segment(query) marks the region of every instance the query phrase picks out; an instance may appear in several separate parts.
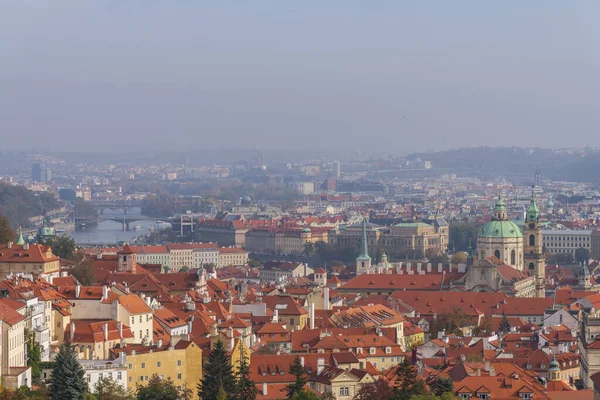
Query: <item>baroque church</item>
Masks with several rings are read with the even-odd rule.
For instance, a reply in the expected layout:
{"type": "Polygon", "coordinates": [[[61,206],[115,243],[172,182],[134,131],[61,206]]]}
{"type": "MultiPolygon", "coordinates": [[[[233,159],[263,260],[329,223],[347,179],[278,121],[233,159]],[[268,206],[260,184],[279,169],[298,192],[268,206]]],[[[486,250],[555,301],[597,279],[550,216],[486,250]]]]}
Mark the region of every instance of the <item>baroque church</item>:
{"type": "Polygon", "coordinates": [[[467,272],[462,278],[453,282],[451,286],[455,290],[482,291],[500,291],[516,297],[545,297],[546,286],[545,273],[545,259],[542,248],[542,230],[540,220],[540,214],[533,191],[525,218],[523,231],[512,221],[508,217],[506,206],[501,194],[497,199],[491,220],[479,229],[477,243],[477,254],[471,254],[472,259],[467,272]]]}

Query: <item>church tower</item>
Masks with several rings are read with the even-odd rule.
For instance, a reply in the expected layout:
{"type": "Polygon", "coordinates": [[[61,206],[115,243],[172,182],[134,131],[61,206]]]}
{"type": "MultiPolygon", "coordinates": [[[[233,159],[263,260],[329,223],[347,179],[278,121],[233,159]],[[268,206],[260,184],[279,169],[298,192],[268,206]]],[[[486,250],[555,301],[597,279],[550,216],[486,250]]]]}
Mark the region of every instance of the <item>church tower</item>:
{"type": "Polygon", "coordinates": [[[540,221],[540,213],[538,209],[533,191],[532,191],[530,203],[526,212],[526,216],[524,230],[524,262],[526,270],[530,275],[534,275],[536,279],[536,297],[545,297],[546,284],[545,275],[545,258],[543,253],[542,240],[542,231],[540,221]]]}
{"type": "Polygon", "coordinates": [[[366,225],[366,217],[363,217],[362,228],[362,233],[360,245],[360,253],[356,260],[356,275],[364,274],[365,273],[369,273],[371,268],[371,258],[368,254],[368,247],[366,225]]]}

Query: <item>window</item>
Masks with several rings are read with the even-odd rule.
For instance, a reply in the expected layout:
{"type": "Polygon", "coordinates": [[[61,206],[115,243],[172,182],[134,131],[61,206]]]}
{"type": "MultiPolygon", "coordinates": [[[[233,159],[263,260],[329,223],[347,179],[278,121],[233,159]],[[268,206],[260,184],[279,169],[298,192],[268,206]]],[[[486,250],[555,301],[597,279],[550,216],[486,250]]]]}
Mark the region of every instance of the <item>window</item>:
{"type": "Polygon", "coordinates": [[[340,387],[339,390],[339,396],[344,397],[350,396],[349,395],[349,387],[340,387]]]}
{"type": "Polygon", "coordinates": [[[532,271],[533,271],[535,267],[534,264],[535,263],[530,263],[529,266],[529,270],[532,271]]]}
{"type": "Polygon", "coordinates": [[[182,361],[180,360],[177,361],[177,366],[181,366],[182,365],[182,361]]]}
{"type": "Polygon", "coordinates": [[[142,376],[140,376],[140,381],[144,381],[144,377],[142,376]]]}
{"type": "Polygon", "coordinates": [[[511,265],[515,265],[516,263],[516,253],[514,249],[511,252],[511,265]]]}
{"type": "Polygon", "coordinates": [[[161,362],[159,362],[161,361],[157,362],[157,367],[160,368],[161,366],[161,362]]]}
{"type": "Polygon", "coordinates": [[[499,250],[495,250],[494,254],[496,258],[500,259],[500,252],[499,250]]]}
{"type": "Polygon", "coordinates": [[[132,377],[129,377],[128,380],[131,384],[132,381],[132,377]]]}
{"type": "Polygon", "coordinates": [[[178,374],[177,375],[177,379],[181,380],[182,378],[182,374],[180,373],[178,374]]]}
{"type": "Polygon", "coordinates": [[[117,372],[117,380],[122,380],[122,372],[117,372]]]}
{"type": "Polygon", "coordinates": [[[141,368],[145,368],[146,364],[145,366],[145,363],[142,363],[141,366],[141,368]]]}
{"type": "Polygon", "coordinates": [[[529,237],[529,244],[530,246],[534,246],[535,244],[535,237],[532,233],[529,237]]]}
{"type": "Polygon", "coordinates": [[[130,370],[132,369],[132,365],[131,362],[128,366],[130,370]]]}

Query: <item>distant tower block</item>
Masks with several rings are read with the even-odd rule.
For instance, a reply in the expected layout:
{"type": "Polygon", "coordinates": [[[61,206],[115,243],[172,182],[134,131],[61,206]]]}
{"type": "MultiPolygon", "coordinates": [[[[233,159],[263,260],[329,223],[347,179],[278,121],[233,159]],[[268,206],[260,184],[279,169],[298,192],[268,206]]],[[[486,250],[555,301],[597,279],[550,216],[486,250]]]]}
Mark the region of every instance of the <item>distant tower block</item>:
{"type": "Polygon", "coordinates": [[[539,187],[541,184],[542,179],[541,164],[537,163],[536,168],[534,179],[534,185],[539,187]]]}
{"type": "Polygon", "coordinates": [[[339,161],[334,161],[333,166],[334,174],[336,178],[339,178],[341,175],[341,165],[339,161]]]}
{"type": "Polygon", "coordinates": [[[193,233],[194,231],[194,217],[191,215],[181,214],[180,219],[180,235],[183,236],[184,234],[185,228],[184,230],[185,225],[190,227],[190,232],[193,233]]]}

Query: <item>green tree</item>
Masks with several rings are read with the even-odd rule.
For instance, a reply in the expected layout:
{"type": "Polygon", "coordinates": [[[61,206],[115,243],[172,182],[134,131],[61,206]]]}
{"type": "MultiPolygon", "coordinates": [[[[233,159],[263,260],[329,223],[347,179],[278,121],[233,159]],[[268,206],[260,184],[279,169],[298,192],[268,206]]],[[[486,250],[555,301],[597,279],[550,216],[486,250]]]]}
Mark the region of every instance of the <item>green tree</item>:
{"type": "Polygon", "coordinates": [[[240,360],[237,368],[236,385],[236,400],[255,400],[258,393],[255,382],[251,378],[251,374],[249,360],[244,346],[240,346],[240,360]]]}
{"type": "Polygon", "coordinates": [[[321,400],[321,399],[316,393],[311,390],[308,390],[304,389],[297,393],[290,399],[295,400],[321,400]]]}
{"type": "Polygon", "coordinates": [[[198,386],[198,396],[204,400],[211,400],[216,399],[220,388],[224,389],[230,398],[234,398],[236,385],[232,369],[231,360],[226,351],[223,342],[218,340],[209,355],[207,363],[203,371],[203,377],[198,386]]]}
{"type": "Polygon", "coordinates": [[[7,217],[3,216],[0,216],[0,244],[5,244],[9,242],[14,242],[16,235],[15,231],[12,228],[7,217]]]}
{"type": "Polygon", "coordinates": [[[315,251],[315,247],[314,243],[310,242],[306,242],[304,246],[303,253],[308,256],[308,255],[312,255],[315,251]]]}
{"type": "Polygon", "coordinates": [[[453,382],[451,378],[445,378],[441,377],[436,379],[434,383],[430,386],[434,394],[438,396],[441,396],[445,393],[451,393],[454,391],[454,387],[453,382]]]}
{"type": "Polygon", "coordinates": [[[459,330],[470,323],[470,317],[459,307],[455,307],[450,311],[444,311],[435,318],[430,325],[430,335],[435,336],[438,332],[445,331],[448,333],[462,334],[463,333],[459,330]]]}
{"type": "Polygon", "coordinates": [[[76,249],[76,245],[74,239],[64,233],[62,236],[57,236],[46,239],[45,244],[51,247],[54,254],[59,257],[64,259],[68,259],[72,257],[76,249]]]}
{"type": "Polygon", "coordinates": [[[85,201],[81,198],[76,198],[73,203],[75,216],[79,218],[93,218],[97,217],[97,211],[92,204],[85,201]]]}
{"type": "Polygon", "coordinates": [[[78,253],[73,256],[75,264],[70,270],[70,274],[75,277],[80,284],[86,286],[91,285],[95,279],[94,268],[93,270],[94,261],[81,253],[78,253]]]}
{"type": "Polygon", "coordinates": [[[179,400],[179,391],[170,377],[162,379],[155,373],[149,380],[147,385],[137,385],[136,399],[140,400],[179,400]]]}
{"type": "Polygon", "coordinates": [[[511,327],[510,323],[507,318],[504,312],[503,311],[502,319],[499,325],[499,331],[502,333],[508,333],[511,331],[511,327]]]}
{"type": "Polygon", "coordinates": [[[448,257],[446,254],[443,254],[439,255],[434,255],[428,256],[428,261],[434,265],[435,265],[439,263],[443,263],[444,264],[448,263],[448,257]]]}
{"type": "Polygon", "coordinates": [[[182,266],[179,270],[179,272],[187,272],[189,271],[189,267],[187,266],[182,266]]]}
{"type": "Polygon", "coordinates": [[[248,265],[253,268],[257,268],[261,266],[262,264],[259,260],[255,259],[251,259],[249,260],[248,261],[248,265]]]}
{"type": "Polygon", "coordinates": [[[295,360],[290,367],[289,373],[294,375],[295,379],[293,383],[289,384],[287,387],[288,393],[287,398],[289,399],[294,398],[294,396],[302,391],[307,382],[306,375],[306,371],[303,365],[299,356],[296,356],[295,360]]]}
{"type": "Polygon", "coordinates": [[[31,373],[33,382],[39,382],[41,375],[41,352],[39,346],[35,341],[35,334],[26,329],[25,334],[27,349],[28,360],[27,361],[27,365],[31,367],[31,373]]]}
{"type": "Polygon", "coordinates": [[[467,253],[461,251],[452,255],[451,259],[450,259],[453,264],[462,264],[466,263],[467,259],[467,253]]]}
{"type": "Polygon", "coordinates": [[[590,258],[590,253],[589,249],[580,247],[581,248],[576,249],[575,252],[575,259],[577,262],[579,264],[588,262],[590,258]]]}
{"type": "Polygon", "coordinates": [[[95,384],[94,389],[94,395],[97,400],[133,400],[136,398],[113,379],[108,377],[98,379],[100,380],[95,384]]]}
{"type": "Polygon", "coordinates": [[[449,248],[458,251],[467,251],[470,244],[474,246],[477,240],[477,227],[472,224],[451,224],[449,228],[449,248]]]}
{"type": "Polygon", "coordinates": [[[217,393],[216,400],[227,400],[227,394],[224,389],[223,386],[220,386],[218,391],[217,393]]]}
{"type": "Polygon", "coordinates": [[[74,347],[69,343],[63,343],[55,359],[54,366],[52,373],[51,396],[51,400],[83,400],[88,390],[88,386],[84,377],[85,373],[78,360],[74,347]]]}
{"type": "Polygon", "coordinates": [[[354,400],[367,400],[384,399],[388,399],[392,398],[393,390],[388,381],[381,377],[380,378],[372,382],[361,384],[359,389],[354,398],[354,400]]]}
{"type": "Polygon", "coordinates": [[[423,381],[418,379],[416,373],[416,369],[406,357],[398,366],[397,369],[396,379],[397,385],[394,389],[394,398],[398,400],[407,400],[412,396],[425,394],[426,389],[423,381]]]}

